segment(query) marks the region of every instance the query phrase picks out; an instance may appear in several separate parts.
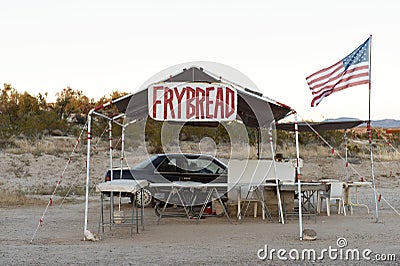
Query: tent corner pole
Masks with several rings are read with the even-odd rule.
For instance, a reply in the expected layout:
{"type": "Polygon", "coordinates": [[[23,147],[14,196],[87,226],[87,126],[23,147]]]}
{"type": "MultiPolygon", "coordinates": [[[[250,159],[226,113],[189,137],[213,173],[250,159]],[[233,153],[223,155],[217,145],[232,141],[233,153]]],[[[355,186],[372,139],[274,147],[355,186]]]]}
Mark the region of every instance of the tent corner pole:
{"type": "Polygon", "coordinates": [[[372,182],[374,193],[375,208],[376,214],[376,224],[379,220],[378,209],[377,194],[375,180],[374,168],[373,153],[372,133],[371,122],[371,86],[372,88],[371,82],[372,62],[372,52],[371,54],[372,48],[372,35],[370,35],[369,40],[370,38],[369,53],[369,83],[368,81],[369,88],[368,92],[369,94],[368,101],[369,99],[368,110],[368,119],[367,128],[369,140],[370,148],[371,173],[372,178],[372,182]]]}
{"type": "Polygon", "coordinates": [[[349,180],[349,176],[348,167],[349,162],[348,164],[348,153],[347,136],[346,131],[348,130],[344,129],[344,137],[345,153],[345,174],[346,172],[345,180],[346,184],[349,180]]]}
{"type": "Polygon", "coordinates": [[[277,172],[275,156],[275,151],[273,145],[272,126],[273,123],[275,123],[275,121],[273,121],[270,126],[269,131],[269,140],[271,148],[272,160],[273,166],[274,164],[275,180],[276,188],[279,214],[280,218],[282,224],[285,224],[283,213],[281,198],[280,192],[279,183],[277,176],[277,172]]]}
{"type": "MultiPolygon", "coordinates": [[[[112,128],[112,124],[113,120],[109,120],[108,126],[109,126],[108,132],[109,134],[109,154],[110,172],[110,180],[112,181],[114,177],[113,176],[113,147],[112,128]]],[[[110,194],[110,213],[113,214],[114,212],[114,194],[112,191],[110,194]]],[[[112,214],[111,219],[110,228],[111,230],[111,225],[114,221],[114,217],[112,214]]],[[[120,210],[120,205],[119,208],[120,210]]]]}
{"type": "Polygon", "coordinates": [[[303,241],[303,231],[302,226],[303,228],[302,221],[302,203],[301,184],[301,178],[300,167],[299,148],[299,144],[298,137],[299,133],[298,126],[298,115],[296,111],[294,111],[295,122],[294,124],[295,128],[295,132],[296,152],[296,171],[298,187],[298,191],[299,211],[299,239],[303,241]]]}
{"type": "Polygon", "coordinates": [[[257,132],[257,159],[260,160],[261,158],[261,145],[260,147],[261,143],[260,144],[261,140],[261,131],[260,127],[258,127],[256,128],[257,132]]]}
{"type": "Polygon", "coordinates": [[[125,132],[126,126],[125,124],[122,128],[121,137],[121,150],[120,165],[121,170],[120,172],[120,176],[122,180],[122,174],[123,162],[125,159],[125,132]]]}
{"type": "Polygon", "coordinates": [[[88,119],[87,138],[87,157],[86,166],[87,170],[86,175],[86,182],[85,201],[85,206],[84,235],[87,230],[88,224],[88,209],[89,193],[90,173],[90,154],[91,146],[90,148],[91,142],[91,133],[92,113],[93,113],[95,109],[91,109],[88,114],[88,119]]]}

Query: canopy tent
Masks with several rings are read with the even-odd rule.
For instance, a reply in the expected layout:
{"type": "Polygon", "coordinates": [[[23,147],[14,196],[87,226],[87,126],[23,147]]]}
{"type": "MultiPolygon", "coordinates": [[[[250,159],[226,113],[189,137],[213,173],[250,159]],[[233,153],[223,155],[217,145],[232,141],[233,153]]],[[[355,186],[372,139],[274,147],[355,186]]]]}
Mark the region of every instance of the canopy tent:
{"type": "MultiPolygon", "coordinates": [[[[88,130],[87,163],[86,194],[85,215],[84,232],[87,232],[88,220],[88,206],[90,175],[90,146],[91,134],[92,116],[97,115],[106,119],[109,121],[109,133],[111,134],[112,123],[116,123],[122,127],[123,134],[126,126],[148,116],[150,108],[148,101],[149,97],[149,87],[155,84],[189,83],[223,84],[228,84],[235,88],[237,97],[236,110],[236,120],[241,120],[245,126],[259,128],[265,127],[271,128],[275,123],[291,114],[295,111],[288,106],[273,100],[265,96],[259,92],[240,85],[236,83],[206,71],[201,67],[191,67],[185,68],[179,73],[152,83],[146,84],[146,87],[136,92],[111,101],[95,108],[89,111],[88,116],[88,130]],[[114,104],[118,110],[118,114],[111,117],[101,113],[101,110],[114,104]],[[125,119],[123,123],[116,122],[121,118],[125,119]]],[[[202,121],[196,120],[183,122],[186,124],[201,126],[218,126],[219,122],[218,119],[212,121],[202,121]]],[[[110,139],[110,166],[112,169],[112,144],[110,139]]],[[[124,145],[124,134],[122,136],[122,145],[124,145]]],[[[278,200],[280,203],[280,197],[278,193],[278,200]]],[[[122,156],[121,157],[121,169],[122,167],[122,156]]],[[[163,121],[170,121],[166,119],[163,121]]]]}
{"type": "MultiPolygon", "coordinates": [[[[321,132],[329,130],[339,130],[344,129],[344,130],[353,128],[358,126],[364,123],[366,123],[366,121],[358,120],[353,120],[349,121],[339,121],[311,122],[299,122],[298,124],[298,128],[299,132],[321,132]]],[[[294,124],[292,123],[283,123],[281,124],[277,123],[276,125],[276,129],[288,131],[294,131],[294,124]]]]}
{"type": "MultiPolygon", "coordinates": [[[[346,175],[346,182],[348,181],[349,175],[347,167],[348,165],[347,141],[346,130],[353,128],[366,123],[366,121],[360,120],[352,120],[348,121],[335,121],[313,122],[302,122],[298,123],[298,132],[311,132],[318,133],[329,130],[344,130],[344,135],[345,155],[345,161],[346,169],[345,167],[346,175]]],[[[290,131],[294,131],[294,127],[293,123],[285,123],[281,124],[276,124],[276,129],[281,130],[290,131]]]]}
{"type": "MultiPolygon", "coordinates": [[[[293,110],[288,106],[266,97],[262,93],[243,87],[237,84],[233,84],[236,88],[238,97],[237,110],[237,120],[241,120],[246,126],[253,127],[269,127],[272,121],[279,121],[288,115],[293,110]],[[271,110],[272,118],[269,111],[267,110],[271,110]]],[[[147,117],[149,108],[148,103],[148,86],[145,89],[113,101],[117,107],[119,112],[125,114],[129,120],[138,120],[147,117]]],[[[213,83],[224,82],[231,83],[221,77],[217,78],[208,73],[204,72],[203,68],[199,67],[192,67],[188,69],[183,69],[181,73],[169,77],[168,79],[162,80],[159,82],[184,82],[182,83],[196,82],[213,83]]],[[[196,125],[204,125],[205,122],[196,122],[190,122],[187,124],[196,125]]],[[[218,122],[209,123],[207,124],[217,126],[218,122]]]]}
{"type": "MultiPolygon", "coordinates": [[[[347,145],[346,130],[352,128],[356,127],[366,122],[361,120],[343,121],[336,121],[314,122],[297,122],[297,112],[295,115],[295,123],[281,123],[283,124],[276,123],[276,129],[280,130],[293,131],[295,132],[296,144],[296,154],[297,160],[299,157],[299,149],[298,132],[313,132],[317,134],[324,131],[331,130],[344,130],[344,142],[346,147],[345,152],[345,162],[346,181],[348,181],[348,177],[349,175],[347,167],[348,166],[347,145]]],[[[300,239],[302,239],[302,234],[301,207],[299,207],[299,215],[300,239]]],[[[301,204],[300,181],[300,174],[298,174],[298,186],[299,200],[299,204],[301,204]]],[[[297,168],[298,172],[301,169],[297,168]]]]}

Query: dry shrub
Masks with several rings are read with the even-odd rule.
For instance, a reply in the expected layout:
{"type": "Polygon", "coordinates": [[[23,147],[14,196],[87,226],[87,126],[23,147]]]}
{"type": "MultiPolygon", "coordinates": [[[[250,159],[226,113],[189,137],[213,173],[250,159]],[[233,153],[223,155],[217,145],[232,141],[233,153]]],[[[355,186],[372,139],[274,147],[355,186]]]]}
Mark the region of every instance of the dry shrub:
{"type": "Polygon", "coordinates": [[[14,146],[9,148],[4,149],[6,152],[14,154],[21,154],[30,153],[36,156],[39,156],[43,154],[56,155],[56,156],[61,154],[70,153],[73,149],[76,143],[76,138],[70,137],[50,137],[42,139],[34,140],[22,139],[14,140],[14,146]]]}
{"type": "MultiPolygon", "coordinates": [[[[334,147],[335,154],[332,154],[331,148],[324,144],[309,144],[307,145],[300,145],[299,147],[300,157],[304,159],[305,158],[317,158],[338,157],[338,153],[341,157],[345,158],[345,148],[343,144],[338,147],[334,147]]],[[[400,155],[398,147],[395,147],[396,150],[382,143],[374,143],[373,148],[373,154],[374,160],[381,161],[396,161],[400,160],[400,155]]],[[[357,143],[357,145],[353,144],[352,143],[348,144],[348,157],[370,160],[370,146],[368,142],[364,143],[357,143]]],[[[277,153],[282,153],[285,158],[296,158],[296,149],[294,145],[280,145],[276,147],[277,153]]]]}
{"type": "Polygon", "coordinates": [[[0,207],[20,206],[21,205],[43,205],[46,201],[42,199],[27,196],[26,194],[20,191],[13,191],[1,190],[0,193],[0,207]]]}
{"type": "Polygon", "coordinates": [[[11,139],[0,139],[0,148],[3,149],[7,149],[11,148],[16,147],[15,141],[11,139]]]}

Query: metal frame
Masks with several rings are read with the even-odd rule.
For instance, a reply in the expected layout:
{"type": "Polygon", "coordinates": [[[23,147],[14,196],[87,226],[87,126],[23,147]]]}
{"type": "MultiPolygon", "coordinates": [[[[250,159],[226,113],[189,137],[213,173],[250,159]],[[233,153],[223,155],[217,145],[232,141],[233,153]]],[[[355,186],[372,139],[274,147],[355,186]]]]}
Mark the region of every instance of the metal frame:
{"type": "MultiPolygon", "coordinates": [[[[127,95],[122,97],[121,97],[114,101],[111,101],[90,110],[88,114],[87,140],[87,158],[86,162],[87,166],[86,179],[85,207],[84,224],[84,233],[88,228],[88,210],[89,200],[90,178],[90,163],[91,155],[92,123],[92,119],[94,115],[101,117],[109,121],[109,139],[110,165],[110,169],[112,169],[112,149],[113,151],[112,142],[112,124],[114,123],[122,127],[122,139],[123,137],[125,130],[123,129],[135,121],[124,125],[123,123],[119,123],[117,120],[125,117],[125,114],[117,114],[116,116],[110,117],[98,112],[100,110],[113,104],[123,100],[132,95],[127,95]]],[[[112,212],[113,206],[113,192],[111,192],[110,207],[112,212]]],[[[122,159],[124,152],[124,145],[122,145],[121,152],[121,157],[122,159]]],[[[113,180],[113,171],[111,171],[111,180],[113,180]]],[[[123,162],[123,160],[121,159],[121,167],[123,162]]]]}

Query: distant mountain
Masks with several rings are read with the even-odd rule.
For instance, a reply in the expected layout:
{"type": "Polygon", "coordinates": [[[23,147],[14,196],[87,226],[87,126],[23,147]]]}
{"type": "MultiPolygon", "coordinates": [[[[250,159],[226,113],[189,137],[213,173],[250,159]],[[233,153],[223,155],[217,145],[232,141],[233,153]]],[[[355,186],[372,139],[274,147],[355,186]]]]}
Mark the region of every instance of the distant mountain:
{"type": "Polygon", "coordinates": [[[351,121],[358,121],[361,119],[349,117],[341,117],[339,118],[329,118],[324,120],[323,122],[336,122],[351,121]]]}
{"type": "Polygon", "coordinates": [[[371,126],[373,127],[388,128],[400,128],[400,120],[390,119],[384,119],[382,120],[374,120],[371,122],[371,126]]]}
{"type": "MultiPolygon", "coordinates": [[[[400,128],[400,120],[390,119],[384,119],[380,120],[372,120],[371,125],[372,127],[385,128],[400,128]]],[[[356,121],[361,120],[357,118],[345,117],[341,117],[339,118],[330,118],[323,121],[324,122],[332,122],[351,121],[356,121]]],[[[365,124],[363,124],[359,126],[362,127],[367,125],[365,124]]]]}

